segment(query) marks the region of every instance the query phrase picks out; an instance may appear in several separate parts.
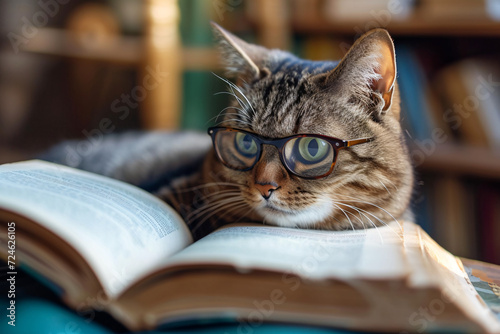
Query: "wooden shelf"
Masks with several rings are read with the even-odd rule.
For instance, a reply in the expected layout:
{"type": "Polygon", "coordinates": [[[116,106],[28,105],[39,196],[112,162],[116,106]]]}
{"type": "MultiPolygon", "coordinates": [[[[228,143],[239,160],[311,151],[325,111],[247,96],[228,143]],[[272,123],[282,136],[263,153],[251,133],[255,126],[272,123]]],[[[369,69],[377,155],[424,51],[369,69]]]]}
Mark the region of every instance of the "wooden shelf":
{"type": "MultiPolygon", "coordinates": [[[[387,25],[382,27],[388,29],[392,35],[408,35],[461,36],[500,36],[500,22],[486,18],[483,20],[431,20],[419,17],[416,15],[404,20],[393,20],[387,25]]],[[[334,33],[350,35],[354,35],[363,30],[366,22],[353,21],[345,22],[332,22],[323,18],[309,21],[293,20],[292,23],[293,30],[298,33],[334,33]]]]}
{"type": "Polygon", "coordinates": [[[136,64],[142,60],[141,48],[143,50],[143,43],[141,38],[116,36],[116,37],[107,36],[106,41],[98,41],[98,43],[92,43],[89,41],[79,41],[78,37],[71,33],[62,29],[45,28],[39,30],[38,34],[27,43],[22,49],[23,51],[50,55],[74,58],[129,64],[136,64]]]}
{"type": "Polygon", "coordinates": [[[345,34],[351,36],[356,35],[378,26],[389,30],[392,35],[428,35],[451,36],[479,35],[484,36],[500,36],[500,21],[496,20],[489,16],[484,3],[480,2],[470,2],[464,7],[459,7],[464,4],[455,4],[449,1],[440,5],[430,0],[426,0],[412,8],[410,14],[405,17],[399,17],[390,13],[389,7],[378,10],[359,8],[360,18],[349,19],[344,17],[330,18],[325,13],[326,9],[321,7],[321,2],[315,1],[316,8],[307,7],[307,13],[296,12],[290,19],[290,23],[294,32],[301,33],[332,33],[345,34]]]}
{"type": "Polygon", "coordinates": [[[430,155],[426,156],[423,162],[417,169],[427,172],[432,172],[473,176],[495,179],[500,179],[500,151],[486,148],[452,145],[439,147],[430,155]]]}
{"type": "MultiPolygon", "coordinates": [[[[63,29],[43,28],[45,29],[39,29],[39,33],[24,46],[22,50],[27,52],[80,59],[109,62],[126,65],[136,65],[141,63],[144,59],[144,43],[143,38],[139,37],[122,36],[108,37],[105,43],[101,42],[95,43],[85,43],[85,40],[79,41],[77,36],[63,29]]],[[[219,62],[216,50],[208,48],[182,48],[182,64],[183,68],[191,70],[213,70],[219,68],[219,62]]]]}

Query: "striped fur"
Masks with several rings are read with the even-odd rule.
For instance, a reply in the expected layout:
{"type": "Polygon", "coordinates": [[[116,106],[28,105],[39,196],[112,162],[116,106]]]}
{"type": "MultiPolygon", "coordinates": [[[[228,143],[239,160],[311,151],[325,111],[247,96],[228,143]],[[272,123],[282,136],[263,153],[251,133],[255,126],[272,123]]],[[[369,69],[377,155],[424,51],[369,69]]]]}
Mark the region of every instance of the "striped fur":
{"type": "Polygon", "coordinates": [[[219,38],[228,73],[237,79],[235,84],[226,80],[233,102],[221,117],[221,125],[244,129],[266,137],[279,138],[299,133],[321,134],[343,139],[374,137],[372,142],[342,150],[332,174],[319,180],[304,180],[288,173],[281,163],[276,148],[265,145],[261,159],[251,171],[241,172],[226,168],[216,158],[213,150],[209,152],[199,173],[187,179],[178,180],[171,188],[162,190],[159,195],[177,208],[188,222],[196,238],[201,237],[218,226],[236,221],[251,221],[290,227],[337,230],[376,227],[411,215],[409,206],[413,185],[413,173],[399,122],[399,95],[395,77],[395,59],[392,41],[386,31],[378,29],[370,32],[360,38],[340,62],[327,61],[315,62],[300,59],[286,52],[266,49],[246,43],[217,26],[214,31],[219,38]],[[264,182],[278,183],[279,188],[266,200],[254,185],[264,182]]]}

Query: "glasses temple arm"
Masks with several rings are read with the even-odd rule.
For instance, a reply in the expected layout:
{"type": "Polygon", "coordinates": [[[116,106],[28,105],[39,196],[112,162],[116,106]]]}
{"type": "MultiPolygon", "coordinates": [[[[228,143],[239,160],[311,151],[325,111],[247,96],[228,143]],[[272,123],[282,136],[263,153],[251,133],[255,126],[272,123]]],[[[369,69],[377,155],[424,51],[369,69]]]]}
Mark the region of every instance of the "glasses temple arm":
{"type": "Polygon", "coordinates": [[[363,139],[348,140],[343,143],[345,143],[345,147],[348,147],[356,145],[373,141],[374,138],[361,138],[363,139]]]}

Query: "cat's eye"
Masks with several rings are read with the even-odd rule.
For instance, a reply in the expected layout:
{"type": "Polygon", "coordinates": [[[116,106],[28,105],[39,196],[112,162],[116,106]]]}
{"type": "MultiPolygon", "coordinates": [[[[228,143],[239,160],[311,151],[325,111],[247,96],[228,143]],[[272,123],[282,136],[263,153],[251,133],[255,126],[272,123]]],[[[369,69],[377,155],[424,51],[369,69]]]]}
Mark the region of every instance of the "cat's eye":
{"type": "Polygon", "coordinates": [[[240,171],[248,171],[259,161],[264,145],[272,145],[278,149],[281,162],[290,173],[306,179],[316,179],[328,176],[332,172],[340,149],[359,144],[370,142],[373,138],[366,138],[354,140],[342,140],[322,135],[299,134],[283,138],[274,139],[263,137],[247,131],[223,127],[214,127],[207,130],[211,136],[217,157],[226,167],[240,171]]]}
{"type": "Polygon", "coordinates": [[[297,149],[299,156],[303,159],[305,163],[316,163],[324,159],[327,155],[331,147],[329,143],[319,138],[311,137],[305,137],[297,140],[298,144],[297,149]]]}
{"type": "Polygon", "coordinates": [[[283,148],[283,156],[282,160],[286,167],[296,175],[306,178],[315,178],[321,175],[329,174],[335,160],[335,150],[332,146],[332,144],[325,140],[314,136],[303,136],[290,139],[285,144],[283,148]]]}
{"type": "Polygon", "coordinates": [[[257,142],[258,139],[249,133],[237,131],[219,131],[212,137],[218,158],[228,167],[237,170],[247,170],[253,167],[253,166],[258,160],[260,153],[260,146],[257,142]]]}
{"type": "Polygon", "coordinates": [[[235,139],[235,145],[238,151],[242,154],[249,157],[254,156],[258,151],[257,144],[256,142],[251,135],[244,133],[241,132],[236,134],[235,139]]]}

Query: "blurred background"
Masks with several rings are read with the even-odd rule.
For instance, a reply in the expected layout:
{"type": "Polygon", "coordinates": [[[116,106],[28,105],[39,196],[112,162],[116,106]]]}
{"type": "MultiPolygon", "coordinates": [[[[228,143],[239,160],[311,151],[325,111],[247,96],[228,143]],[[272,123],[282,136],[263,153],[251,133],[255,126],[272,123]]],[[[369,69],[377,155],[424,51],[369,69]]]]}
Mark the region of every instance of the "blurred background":
{"type": "Polygon", "coordinates": [[[402,120],[418,179],[413,203],[418,221],[431,236],[454,254],[500,264],[500,0],[228,0],[106,0],[96,1],[74,0],[0,0],[0,163],[26,159],[62,140],[77,138],[92,140],[106,134],[131,130],[182,129],[204,130],[213,123],[213,117],[227,105],[226,95],[213,95],[227,88],[212,73],[222,74],[215,50],[209,22],[214,21],[245,39],[268,47],[286,49],[302,57],[317,60],[341,58],[357,37],[373,27],[387,28],[395,40],[402,102],[402,120]]]}

